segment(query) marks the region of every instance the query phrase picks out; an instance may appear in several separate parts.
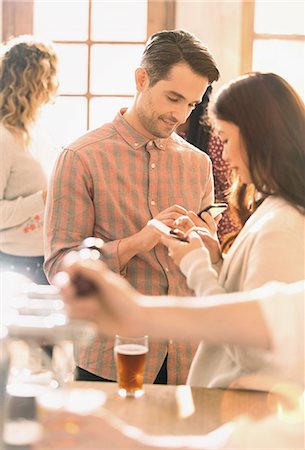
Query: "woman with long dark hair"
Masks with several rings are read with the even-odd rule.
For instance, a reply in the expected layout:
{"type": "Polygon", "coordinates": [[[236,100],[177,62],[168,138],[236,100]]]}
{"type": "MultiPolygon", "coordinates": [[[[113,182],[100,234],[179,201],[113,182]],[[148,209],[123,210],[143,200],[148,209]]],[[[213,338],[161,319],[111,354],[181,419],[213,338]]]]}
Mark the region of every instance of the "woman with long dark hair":
{"type": "MultiPolygon", "coordinates": [[[[215,124],[224,145],[223,157],[237,175],[231,191],[231,203],[242,227],[239,233],[222,245],[228,250],[225,255],[215,237],[216,224],[209,214],[205,213],[202,221],[191,211],[187,217],[177,219],[176,225],[185,232],[190,232],[190,244],[164,238],[163,242],[168,246],[170,254],[187,278],[189,287],[193,288],[198,296],[251,290],[271,281],[292,282],[304,279],[305,185],[304,169],[305,165],[305,112],[304,103],[290,85],[281,77],[272,73],[252,73],[242,77],[223,88],[216,99],[213,109],[215,124]]],[[[237,385],[259,388],[268,386],[267,378],[258,374],[274,376],[276,371],[270,368],[264,354],[234,346],[210,346],[203,343],[199,348],[191,369],[189,381],[192,385],[223,387],[229,386],[233,381],[237,385]],[[256,372],[258,376],[255,381],[250,377],[250,382],[245,381],[250,373],[256,372]]]]}

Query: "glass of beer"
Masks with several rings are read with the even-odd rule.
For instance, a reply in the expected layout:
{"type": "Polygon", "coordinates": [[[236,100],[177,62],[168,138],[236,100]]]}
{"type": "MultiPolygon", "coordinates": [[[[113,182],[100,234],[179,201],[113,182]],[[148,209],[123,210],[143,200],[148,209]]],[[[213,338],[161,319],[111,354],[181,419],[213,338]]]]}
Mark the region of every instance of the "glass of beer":
{"type": "Polygon", "coordinates": [[[117,377],[119,388],[119,394],[123,397],[133,397],[137,398],[143,395],[143,379],[146,355],[148,351],[148,336],[130,338],[117,335],[115,337],[114,349],[117,371],[117,377]]]}

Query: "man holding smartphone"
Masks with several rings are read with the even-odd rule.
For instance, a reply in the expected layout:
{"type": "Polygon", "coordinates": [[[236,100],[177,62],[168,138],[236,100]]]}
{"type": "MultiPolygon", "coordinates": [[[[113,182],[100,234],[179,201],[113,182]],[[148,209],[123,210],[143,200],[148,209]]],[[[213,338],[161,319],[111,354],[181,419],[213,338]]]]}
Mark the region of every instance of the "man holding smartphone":
{"type": "MultiPolygon", "coordinates": [[[[61,268],[64,256],[79,245],[85,237],[92,236],[102,238],[105,243],[103,249],[107,254],[107,263],[111,269],[125,277],[139,291],[148,295],[192,295],[181,272],[169,257],[166,249],[160,242],[160,234],[146,223],[154,217],[169,227],[174,227],[174,221],[189,210],[198,211],[213,203],[214,197],[211,164],[208,156],[184,140],[175,133],[176,128],[187,119],[191,112],[201,100],[208,85],[220,77],[215,61],[205,46],[194,35],[182,30],[158,32],[150,38],[144,50],[140,66],[135,72],[136,92],[133,104],[127,109],[121,109],[112,122],[86,134],[64,150],[58,159],[48,191],[45,231],[45,270],[50,281],[61,268]]],[[[146,366],[145,383],[184,384],[197,345],[151,341],[146,366]]],[[[98,339],[92,347],[81,352],[78,363],[80,367],[78,379],[107,381],[116,379],[112,339],[98,339]]]]}

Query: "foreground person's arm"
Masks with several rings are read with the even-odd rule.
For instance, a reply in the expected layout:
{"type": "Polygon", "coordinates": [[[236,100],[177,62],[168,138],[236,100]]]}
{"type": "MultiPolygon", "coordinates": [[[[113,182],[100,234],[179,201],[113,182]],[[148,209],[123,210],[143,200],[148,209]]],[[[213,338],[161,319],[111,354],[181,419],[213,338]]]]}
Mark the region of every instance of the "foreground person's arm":
{"type": "Polygon", "coordinates": [[[113,273],[101,262],[95,263],[90,261],[75,264],[66,269],[72,279],[79,275],[91,281],[96,287],[96,295],[84,298],[77,298],[73,283],[63,288],[62,294],[69,308],[71,317],[90,320],[96,323],[101,333],[111,335],[115,333],[139,335],[146,334],[153,338],[169,338],[181,340],[205,340],[214,344],[226,343],[270,349],[270,336],[259,305],[255,298],[255,294],[243,293],[237,293],[201,298],[150,297],[141,295],[136,291],[121,277],[113,273]]]}

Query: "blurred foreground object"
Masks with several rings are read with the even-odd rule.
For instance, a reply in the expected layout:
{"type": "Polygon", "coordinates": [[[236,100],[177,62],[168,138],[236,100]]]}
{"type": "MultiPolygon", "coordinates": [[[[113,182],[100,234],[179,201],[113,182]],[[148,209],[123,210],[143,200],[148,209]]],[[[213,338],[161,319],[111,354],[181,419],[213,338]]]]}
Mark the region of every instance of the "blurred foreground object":
{"type": "Polygon", "coordinates": [[[90,323],[83,321],[73,321],[68,319],[63,302],[56,287],[31,283],[24,283],[23,277],[20,285],[20,279],[16,278],[14,286],[18,286],[9,298],[6,291],[4,299],[4,319],[8,337],[8,353],[10,360],[6,390],[6,413],[4,429],[4,442],[11,445],[27,445],[38,440],[41,431],[36,419],[36,397],[44,392],[56,389],[67,382],[72,381],[75,367],[74,358],[79,344],[88,345],[95,338],[95,329],[90,323]]]}

